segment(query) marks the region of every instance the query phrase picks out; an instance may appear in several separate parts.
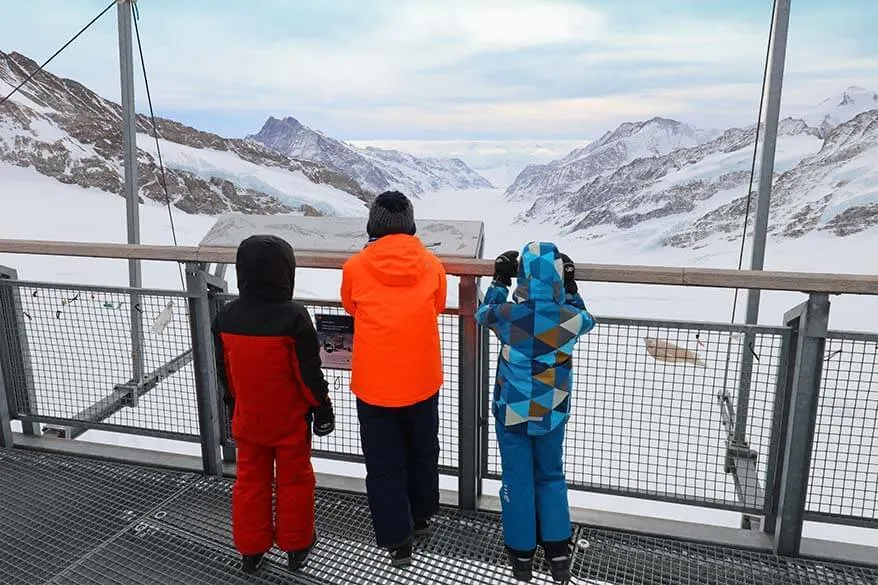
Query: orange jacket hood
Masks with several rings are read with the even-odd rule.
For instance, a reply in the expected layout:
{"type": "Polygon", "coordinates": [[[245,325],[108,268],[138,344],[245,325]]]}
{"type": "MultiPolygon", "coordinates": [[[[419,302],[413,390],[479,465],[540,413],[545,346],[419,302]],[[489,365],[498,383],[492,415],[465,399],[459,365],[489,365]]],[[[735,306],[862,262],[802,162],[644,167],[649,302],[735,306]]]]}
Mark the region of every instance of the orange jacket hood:
{"type": "Polygon", "coordinates": [[[371,275],[386,286],[399,287],[410,286],[419,280],[425,272],[431,270],[433,260],[431,254],[417,237],[403,234],[396,234],[383,237],[369,244],[362,253],[362,260],[371,275]]]}

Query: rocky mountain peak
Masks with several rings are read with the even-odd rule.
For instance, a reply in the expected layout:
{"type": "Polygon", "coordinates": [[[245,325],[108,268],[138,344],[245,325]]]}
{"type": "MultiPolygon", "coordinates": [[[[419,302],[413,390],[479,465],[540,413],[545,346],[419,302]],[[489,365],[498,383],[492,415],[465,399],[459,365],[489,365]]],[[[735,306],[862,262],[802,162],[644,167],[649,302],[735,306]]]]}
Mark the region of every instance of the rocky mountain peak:
{"type": "MultiPolygon", "coordinates": [[[[22,167],[30,167],[59,181],[121,194],[122,186],[121,107],[103,98],[80,83],[41,71],[0,108],[0,161],[22,167]]],[[[370,197],[357,183],[318,164],[294,160],[253,142],[225,138],[195,129],[175,121],[159,118],[156,122],[159,137],[166,142],[165,148],[179,156],[165,155],[167,184],[172,204],[186,212],[212,214],[234,211],[250,213],[273,213],[297,211],[302,205],[316,203],[313,199],[255,182],[250,175],[261,170],[275,175],[282,184],[314,185],[313,191],[337,192],[341,199],[357,200],[363,209],[370,197]],[[197,157],[211,163],[193,166],[186,161],[197,157]],[[238,169],[249,166],[248,177],[241,179],[238,169]]],[[[145,117],[137,116],[138,130],[146,140],[139,141],[138,183],[142,197],[165,202],[166,196],[161,185],[155,153],[142,149],[152,142],[152,122],[145,117]]],[[[5,95],[38,68],[38,63],[19,53],[0,53],[0,94],[5,95]]],[[[319,205],[323,213],[333,213],[332,205],[319,205]]]]}
{"type": "MultiPolygon", "coordinates": [[[[712,238],[739,239],[748,190],[756,126],[706,133],[672,120],[655,118],[641,122],[626,122],[591,144],[547,165],[530,167],[520,174],[508,192],[534,201],[520,219],[556,224],[565,232],[579,232],[584,237],[601,237],[621,231],[632,231],[648,245],[699,247],[712,238]]],[[[816,106],[805,118],[787,117],[780,121],[770,230],[778,237],[798,237],[816,230],[829,231],[842,237],[878,225],[878,199],[874,194],[874,184],[878,179],[878,98],[873,91],[852,87],[816,106]]]]}
{"type": "Polygon", "coordinates": [[[491,184],[460,160],[418,157],[403,152],[372,147],[360,148],[325,135],[302,124],[292,116],[281,120],[271,117],[263,126],[259,133],[252,135],[250,139],[287,156],[320,164],[351,178],[373,194],[396,188],[416,197],[428,191],[451,189],[490,188],[491,184]]]}

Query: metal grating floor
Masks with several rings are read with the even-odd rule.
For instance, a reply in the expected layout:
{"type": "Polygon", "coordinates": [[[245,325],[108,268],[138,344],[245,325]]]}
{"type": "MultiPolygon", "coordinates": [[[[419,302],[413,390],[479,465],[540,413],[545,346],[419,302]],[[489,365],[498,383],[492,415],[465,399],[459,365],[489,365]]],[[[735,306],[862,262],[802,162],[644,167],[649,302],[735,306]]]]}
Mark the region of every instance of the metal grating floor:
{"type": "MultiPolygon", "coordinates": [[[[231,545],[229,510],[231,481],[97,461],[0,449],[0,582],[4,585],[57,584],[245,584],[254,583],[322,585],[351,584],[488,584],[513,582],[504,562],[500,525],[497,515],[444,508],[437,518],[434,534],[418,543],[415,564],[410,569],[392,570],[381,552],[374,548],[368,509],[363,496],[320,490],[317,513],[320,541],[307,571],[295,575],[286,571],[279,555],[274,555],[258,577],[246,576],[238,570],[238,556],[231,545]]],[[[871,585],[878,583],[878,570],[805,561],[786,561],[768,555],[579,527],[577,531],[578,548],[574,561],[575,583],[594,585],[782,584],[871,585]]],[[[548,575],[540,572],[532,583],[550,583],[548,575]]]]}

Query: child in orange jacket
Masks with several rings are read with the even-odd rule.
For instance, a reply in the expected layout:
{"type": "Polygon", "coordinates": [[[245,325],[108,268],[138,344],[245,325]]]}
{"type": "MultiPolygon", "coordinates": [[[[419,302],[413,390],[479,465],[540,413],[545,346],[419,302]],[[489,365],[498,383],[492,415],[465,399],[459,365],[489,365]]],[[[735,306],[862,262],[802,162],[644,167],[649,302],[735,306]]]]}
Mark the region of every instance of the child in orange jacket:
{"type": "Polygon", "coordinates": [[[388,549],[394,566],[404,566],[411,562],[413,536],[428,533],[430,518],[439,507],[438,456],[438,395],[443,379],[438,317],[446,307],[446,275],[443,267],[415,235],[416,229],[411,202],[400,192],[385,192],[378,196],[371,208],[367,227],[370,243],[344,265],[341,293],[344,308],[355,320],[351,389],[356,396],[362,446],[367,468],[367,491],[377,543],[380,547],[388,549]]]}

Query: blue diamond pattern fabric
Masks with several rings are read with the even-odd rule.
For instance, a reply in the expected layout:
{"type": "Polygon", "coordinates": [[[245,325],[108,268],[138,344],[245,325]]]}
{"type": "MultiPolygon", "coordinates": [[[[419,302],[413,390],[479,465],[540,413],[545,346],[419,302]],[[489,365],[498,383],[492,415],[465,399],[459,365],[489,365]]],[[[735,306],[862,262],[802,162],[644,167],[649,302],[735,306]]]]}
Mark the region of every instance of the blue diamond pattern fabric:
{"type": "Polygon", "coordinates": [[[579,294],[571,295],[565,292],[563,282],[563,262],[556,245],[545,242],[531,242],[524,246],[520,255],[518,279],[511,303],[508,288],[495,282],[489,288],[475,318],[478,323],[490,329],[500,340],[502,347],[498,362],[492,409],[495,417],[508,430],[538,436],[550,433],[569,418],[572,383],[572,358],[574,347],[580,338],[596,325],[579,294]]]}

